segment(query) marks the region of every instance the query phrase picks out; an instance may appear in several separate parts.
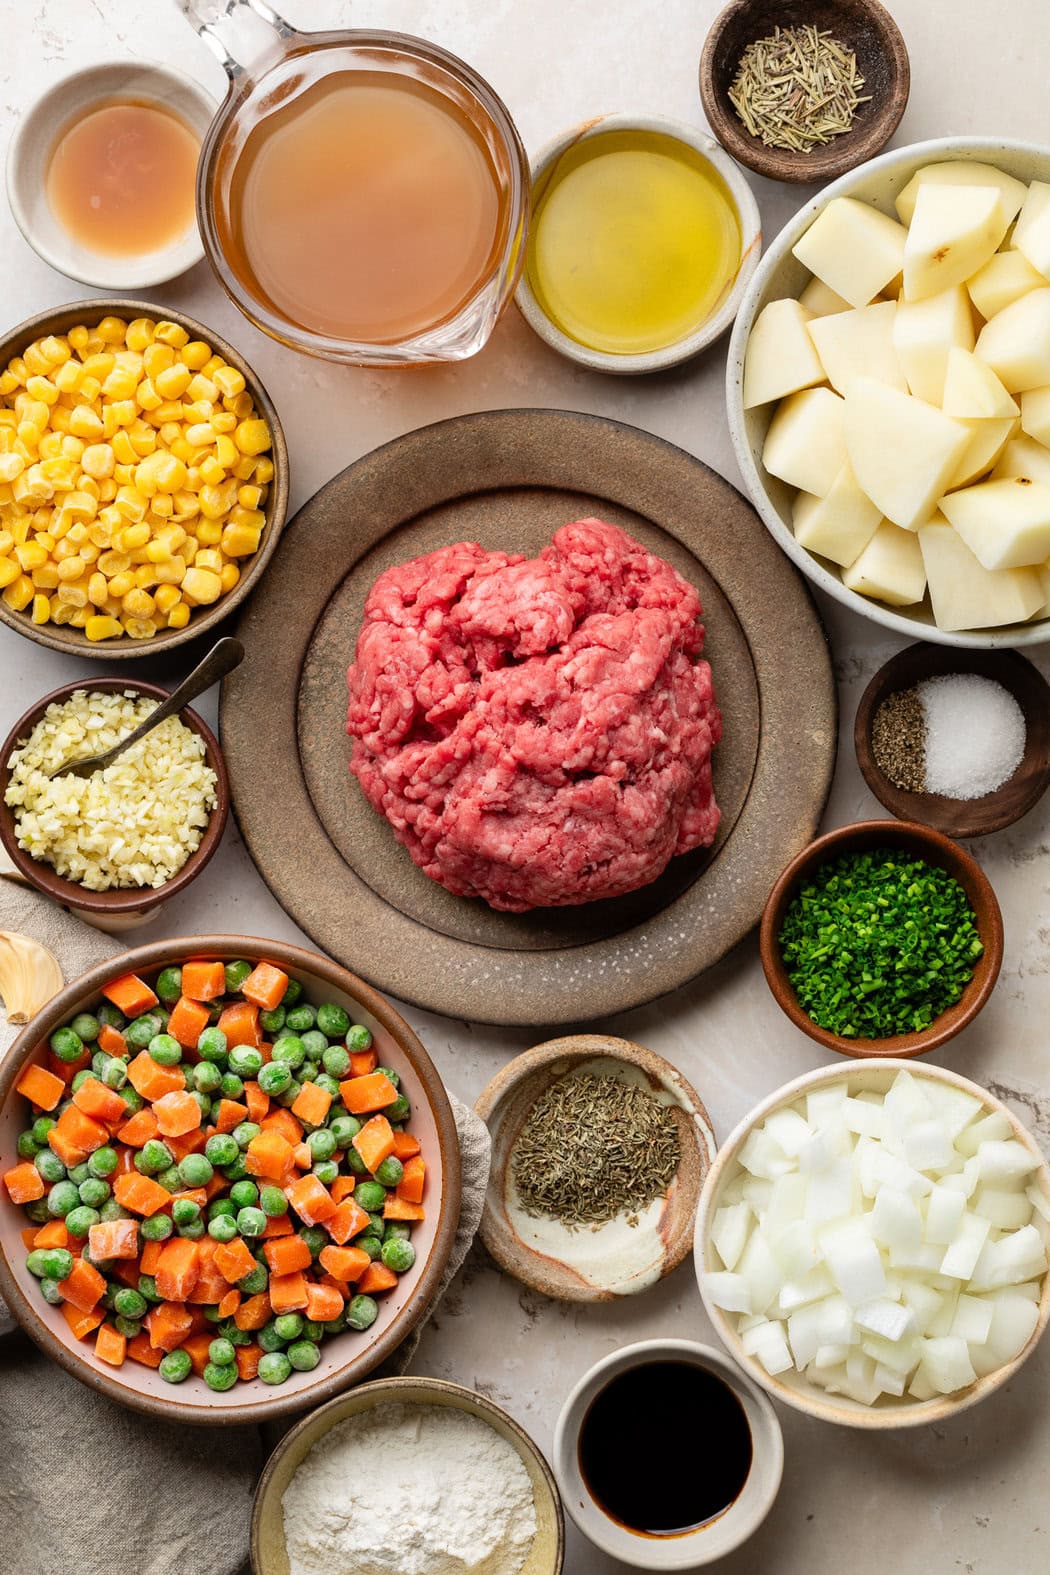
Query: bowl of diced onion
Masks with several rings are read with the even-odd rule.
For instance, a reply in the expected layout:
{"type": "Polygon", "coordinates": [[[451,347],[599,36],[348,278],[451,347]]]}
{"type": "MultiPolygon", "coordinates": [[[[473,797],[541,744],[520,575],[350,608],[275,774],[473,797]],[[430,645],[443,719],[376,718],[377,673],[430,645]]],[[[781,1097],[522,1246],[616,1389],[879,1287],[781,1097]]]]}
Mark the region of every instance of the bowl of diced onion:
{"type": "Polygon", "coordinates": [[[727,1139],[705,1181],[697,1218],[694,1260],[703,1303],[720,1338],[740,1365],[775,1398],[821,1420],[866,1429],[908,1428],[942,1420],[997,1391],[1032,1353],[1050,1318],[1050,1284],[1046,1256],[1050,1235],[1050,1170],[1033,1135],[1003,1103],[978,1085],[947,1069],[897,1059],[820,1068],[785,1085],[757,1106],[727,1139]]]}

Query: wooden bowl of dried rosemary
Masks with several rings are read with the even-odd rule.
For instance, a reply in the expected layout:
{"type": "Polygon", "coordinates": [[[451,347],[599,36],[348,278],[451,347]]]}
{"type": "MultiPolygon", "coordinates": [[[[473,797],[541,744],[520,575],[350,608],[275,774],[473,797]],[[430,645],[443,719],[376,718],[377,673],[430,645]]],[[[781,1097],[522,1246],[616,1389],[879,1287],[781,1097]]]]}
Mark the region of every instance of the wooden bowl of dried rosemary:
{"type": "Polygon", "coordinates": [[[642,1046],[602,1034],[569,1036],[544,1043],[513,1059],[486,1087],[474,1106],[492,1134],[492,1164],[480,1236],[502,1269],[545,1295],[571,1301],[604,1301],[644,1291],[679,1265],[689,1252],[700,1190],[716,1147],[709,1118],[696,1092],[674,1066],[642,1046]]]}
{"type": "Polygon", "coordinates": [[[831,180],[878,154],[900,123],[911,89],[908,51],[895,21],[877,0],[733,0],[716,19],[706,39],[700,63],[700,95],[710,127],[726,151],[750,169],[769,178],[797,184],[831,180]]]}

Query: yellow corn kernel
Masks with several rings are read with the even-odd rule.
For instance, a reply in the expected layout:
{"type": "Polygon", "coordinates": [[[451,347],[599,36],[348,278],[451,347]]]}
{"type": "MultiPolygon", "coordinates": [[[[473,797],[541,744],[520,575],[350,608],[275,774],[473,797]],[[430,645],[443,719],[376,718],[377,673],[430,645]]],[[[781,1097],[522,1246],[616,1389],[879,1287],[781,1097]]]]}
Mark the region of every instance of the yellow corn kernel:
{"type": "Polygon", "coordinates": [[[153,379],[157,393],[166,401],[178,400],[187,391],[193,379],[193,375],[188,367],[177,362],[171,366],[159,372],[153,379]]]}
{"type": "Polygon", "coordinates": [[[5,397],[13,393],[17,389],[19,385],[17,380],[9,370],[5,370],[0,376],[0,395],[5,397]]]}
{"type": "Polygon", "coordinates": [[[151,501],[151,508],[146,520],[154,531],[161,528],[161,522],[166,523],[175,510],[171,495],[166,493],[157,493],[151,501]]]}
{"type": "Polygon", "coordinates": [[[122,486],[118,489],[113,505],[122,522],[139,523],[144,519],[148,505],[148,500],[136,486],[122,486]]]}
{"type": "Polygon", "coordinates": [[[220,581],[223,594],[229,593],[237,584],[241,576],[241,571],[237,564],[227,562],[223,567],[220,574],[220,581]]]}
{"type": "Polygon", "coordinates": [[[117,489],[117,483],[112,475],[98,483],[99,504],[107,504],[112,502],[115,497],[117,489]]]}
{"type": "Polygon", "coordinates": [[[103,318],[94,332],[105,344],[124,344],[129,324],[116,316],[108,316],[103,318]]]}
{"type": "Polygon", "coordinates": [[[75,608],[82,608],[88,606],[87,590],[86,585],[74,583],[61,583],[58,588],[56,593],[60,602],[75,608]]]}
{"type": "Polygon", "coordinates": [[[167,617],[167,627],[177,629],[185,627],[190,621],[191,610],[185,602],[181,601],[172,608],[167,617]]]}
{"type": "Polygon", "coordinates": [[[224,560],[222,553],[219,549],[213,547],[198,551],[195,562],[197,568],[210,570],[217,574],[221,572],[224,560]]]}
{"type": "Polygon", "coordinates": [[[25,460],[16,453],[0,454],[0,481],[7,483],[14,481],[25,470],[25,460]]]}
{"type": "Polygon", "coordinates": [[[102,397],[117,401],[126,401],[133,400],[139,380],[136,370],[130,367],[115,365],[102,382],[102,397]]]}
{"type": "Polygon", "coordinates": [[[67,337],[71,348],[82,354],[89,337],[89,331],[85,325],[78,325],[69,330],[67,337]]]}
{"type": "Polygon", "coordinates": [[[0,528],[0,557],[8,555],[12,551],[14,544],[14,538],[10,530],[6,529],[0,528]]]}
{"type": "Polygon", "coordinates": [[[102,551],[106,551],[111,547],[112,533],[112,527],[108,520],[102,517],[110,512],[108,507],[101,510],[97,519],[88,526],[89,540],[94,546],[102,551]]]}
{"type": "MultiPolygon", "coordinates": [[[[37,528],[33,538],[39,546],[43,548],[49,554],[55,549],[56,539],[53,531],[47,528],[37,528]]],[[[40,527],[48,527],[52,524],[49,510],[41,510],[34,517],[34,523],[39,522],[40,527]]]]}
{"type": "Polygon", "coordinates": [[[199,544],[195,536],[190,535],[181,550],[181,556],[187,566],[192,565],[198,550],[199,544]]]}
{"type": "Polygon", "coordinates": [[[155,609],[154,597],[145,590],[137,587],[122,597],[121,603],[122,613],[129,618],[149,619],[153,616],[155,609]]]}
{"type": "MultiPolygon", "coordinates": [[[[183,410],[180,404],[177,415],[171,416],[158,426],[154,422],[154,429],[157,441],[168,448],[176,441],[183,436],[183,428],[182,424],[183,410]]],[[[168,409],[173,407],[162,407],[162,410],[168,409]]]]}
{"type": "Polygon", "coordinates": [[[38,593],[33,596],[31,614],[33,623],[37,625],[45,624],[50,621],[50,605],[49,598],[46,594],[38,593]]]}
{"type": "Polygon", "coordinates": [[[265,513],[258,509],[246,509],[238,504],[232,508],[227,518],[227,523],[238,525],[244,525],[252,529],[261,531],[265,524],[265,513]]]}
{"type": "Polygon", "coordinates": [[[155,452],[157,447],[157,434],[148,426],[137,422],[132,428],[128,429],[131,447],[135,457],[133,464],[155,452]]]}
{"type": "Polygon", "coordinates": [[[59,583],[59,574],[58,569],[53,563],[47,563],[31,572],[30,578],[37,590],[54,591],[59,583]]]}
{"type": "Polygon", "coordinates": [[[154,320],[146,318],[138,318],[129,322],[125,338],[125,343],[128,349],[141,354],[153,342],[155,327],[154,320]]]}
{"type": "Polygon", "coordinates": [[[79,387],[83,377],[83,370],[82,363],[73,359],[69,359],[56,370],[53,377],[54,384],[61,394],[67,394],[75,392],[79,387]]]}
{"type": "Polygon", "coordinates": [[[226,478],[227,472],[223,465],[214,456],[208,456],[199,467],[202,481],[208,489],[218,488],[226,478]]]}
{"type": "Polygon", "coordinates": [[[74,408],[70,416],[70,431],[76,436],[95,442],[103,436],[103,422],[91,407],[87,404],[80,404],[74,408]]]}
{"type": "Polygon", "coordinates": [[[39,433],[43,433],[48,427],[51,415],[51,408],[44,400],[23,397],[21,407],[18,411],[21,423],[29,424],[37,429],[39,433]]]}
{"type": "Polygon", "coordinates": [[[5,555],[0,557],[0,589],[6,588],[20,578],[21,570],[18,561],[13,557],[5,555]]]}
{"type": "Polygon", "coordinates": [[[153,599],[157,611],[165,617],[171,610],[181,599],[181,593],[175,583],[159,584],[153,599]]]}
{"type": "Polygon", "coordinates": [[[230,522],[224,527],[221,539],[222,550],[229,557],[250,556],[258,550],[261,531],[241,522],[230,522]]]}
{"type": "Polygon", "coordinates": [[[211,361],[212,354],[211,347],[202,340],[191,340],[179,349],[179,358],[183,364],[195,372],[199,371],[211,361]]]}
{"type": "Polygon", "coordinates": [[[220,390],[214,381],[199,371],[190,381],[186,390],[189,400],[193,402],[206,401],[214,405],[221,397],[220,390]]]}
{"type": "Polygon", "coordinates": [[[79,554],[86,565],[92,565],[96,562],[99,555],[99,548],[89,541],[80,544],[78,549],[79,554]]]}
{"type": "Polygon", "coordinates": [[[199,513],[199,499],[196,494],[187,490],[182,490],[173,494],[174,512],[176,517],[182,519],[188,519],[199,513]]]}
{"type": "Polygon", "coordinates": [[[51,427],[53,432],[64,437],[71,434],[71,421],[72,409],[61,404],[53,409],[51,417],[51,427]]]}
{"type": "Polygon", "coordinates": [[[254,405],[250,394],[245,390],[232,397],[225,397],[223,401],[224,407],[236,416],[239,422],[252,416],[254,405]]]}
{"type": "Polygon", "coordinates": [[[41,470],[58,492],[68,492],[76,489],[79,472],[76,462],[62,457],[44,459],[41,464],[41,470]]]}
{"type": "Polygon", "coordinates": [[[78,437],[68,433],[62,435],[60,446],[63,457],[78,461],[82,460],[83,454],[87,445],[78,437]]]}
{"type": "Polygon", "coordinates": [[[53,545],[49,551],[55,563],[60,564],[69,558],[77,555],[78,549],[78,543],[69,539],[68,532],[65,537],[53,545]]]}
{"type": "Polygon", "coordinates": [[[39,340],[29,345],[23,353],[23,360],[27,373],[31,376],[45,375],[49,369],[49,363],[41,351],[39,340]]]}
{"type": "Polygon", "coordinates": [[[141,619],[130,617],[123,620],[124,630],[131,639],[145,640],[152,638],[157,632],[159,625],[154,619],[141,619]]]}
{"type": "Polygon", "coordinates": [[[22,574],[13,581],[9,583],[2,593],[2,598],[7,606],[14,611],[22,611],[30,604],[34,595],[34,589],[31,581],[26,574],[22,574]]]}
{"type": "Polygon", "coordinates": [[[176,358],[174,349],[168,345],[155,340],[143,352],[143,368],[147,377],[153,380],[162,372],[175,365],[176,358]]]}
{"type": "Polygon", "coordinates": [[[123,631],[120,622],[115,618],[100,614],[96,614],[88,617],[84,627],[84,632],[87,639],[93,643],[98,642],[121,635],[123,631]]]}
{"type": "Polygon", "coordinates": [[[50,408],[58,402],[61,392],[47,376],[32,376],[27,383],[27,391],[33,399],[42,403],[50,408]]]}
{"type": "Polygon", "coordinates": [[[224,526],[222,518],[216,519],[201,518],[196,528],[196,542],[199,547],[217,546],[221,541],[224,526]]]}
{"type": "Polygon", "coordinates": [[[18,475],[12,483],[12,496],[16,502],[37,505],[50,501],[54,491],[53,485],[43,474],[39,464],[35,463],[18,475]]]}
{"type": "Polygon", "coordinates": [[[48,560],[49,554],[47,550],[36,542],[32,541],[15,548],[15,555],[22,570],[27,572],[42,567],[48,560]]]}
{"type": "Polygon", "coordinates": [[[176,586],[181,584],[188,566],[186,557],[181,553],[173,556],[163,562],[158,562],[153,565],[152,581],[159,586],[166,585],[176,586]]]}
{"type": "Polygon", "coordinates": [[[51,596],[50,603],[51,621],[58,625],[69,625],[76,609],[59,601],[57,595],[51,596]]]}
{"type": "Polygon", "coordinates": [[[225,470],[232,470],[238,463],[242,456],[233,438],[227,434],[219,433],[216,439],[216,457],[225,470]]]}
{"type": "Polygon", "coordinates": [[[209,448],[216,440],[216,433],[208,421],[202,421],[188,426],[185,431],[185,441],[195,448],[209,448]]]}
{"type": "Polygon", "coordinates": [[[242,456],[232,470],[233,477],[239,481],[247,481],[252,479],[258,463],[257,459],[251,456],[242,456]]]}
{"type": "Polygon", "coordinates": [[[208,374],[219,389],[223,397],[233,398],[245,391],[246,384],[244,376],[238,369],[223,363],[208,374]]]}
{"type": "Polygon", "coordinates": [[[184,328],[168,320],[161,320],[156,323],[155,330],[155,336],[156,340],[180,350],[189,343],[189,335],[184,328]]]}
{"type": "Polygon", "coordinates": [[[64,583],[79,580],[85,573],[87,566],[84,560],[77,552],[65,558],[59,563],[57,572],[59,580],[64,583]]]}
{"type": "Polygon", "coordinates": [[[99,569],[110,578],[126,571],[130,568],[130,559],[127,555],[113,550],[103,552],[98,561],[99,569]]]}
{"type": "Polygon", "coordinates": [[[71,352],[68,341],[63,337],[51,335],[45,338],[39,342],[39,352],[45,360],[51,367],[56,368],[70,360],[71,352]]]}
{"type": "Polygon", "coordinates": [[[89,377],[97,379],[101,385],[115,367],[115,358],[112,352],[107,350],[96,352],[86,357],[83,362],[83,375],[89,377]]]}
{"type": "Polygon", "coordinates": [[[134,400],[129,398],[113,402],[104,408],[104,418],[109,415],[116,428],[133,426],[140,418],[138,408],[134,400]]]}
{"type": "Polygon", "coordinates": [[[116,432],[113,437],[111,446],[113,450],[116,466],[116,472],[119,482],[119,470],[120,466],[131,467],[137,465],[139,461],[139,456],[132,447],[130,436],[127,430],[122,429],[116,432]]]}
{"type": "Polygon", "coordinates": [[[231,412],[224,410],[212,413],[210,421],[216,433],[227,435],[233,432],[237,424],[237,417],[231,412]]]}
{"type": "Polygon", "coordinates": [[[92,375],[84,374],[77,392],[80,397],[81,403],[90,406],[99,398],[101,391],[101,381],[92,375]]]}
{"type": "Polygon", "coordinates": [[[217,487],[206,485],[202,487],[199,495],[201,512],[206,519],[215,520],[223,518],[235,504],[236,494],[236,482],[234,478],[229,478],[217,487]]]}
{"type": "Polygon", "coordinates": [[[85,605],[71,610],[71,615],[69,619],[69,627],[84,629],[90,618],[95,615],[90,607],[85,605]]]}
{"type": "Polygon", "coordinates": [[[120,552],[131,554],[140,547],[144,547],[151,537],[151,530],[146,521],[127,525],[116,534],[114,544],[120,552]]]}
{"type": "Polygon", "coordinates": [[[89,445],[83,451],[80,462],[83,470],[89,477],[101,480],[112,476],[115,468],[115,457],[112,445],[107,443],[89,445]]]}
{"type": "Polygon", "coordinates": [[[74,523],[69,515],[60,512],[53,515],[50,521],[48,533],[54,541],[59,542],[68,535],[74,523]]]}
{"type": "Polygon", "coordinates": [[[158,566],[150,562],[146,562],[137,565],[134,570],[135,586],[141,589],[150,589],[158,583],[158,566]]]}
{"type": "Polygon", "coordinates": [[[97,607],[104,606],[109,596],[108,585],[106,578],[100,571],[97,570],[89,576],[88,587],[88,598],[90,603],[97,607]]]}
{"type": "Polygon", "coordinates": [[[272,459],[264,454],[256,460],[254,479],[260,486],[265,486],[272,481],[274,474],[274,467],[272,459]]]}
{"type": "Polygon", "coordinates": [[[209,605],[217,600],[221,594],[221,583],[219,574],[211,570],[199,568],[195,566],[187,570],[182,583],[182,594],[198,604],[209,605]]]}
{"type": "Polygon", "coordinates": [[[118,601],[131,590],[135,588],[137,582],[128,565],[130,570],[112,575],[109,579],[108,584],[109,596],[118,601]]]}
{"type": "Polygon", "coordinates": [[[15,357],[9,362],[7,370],[16,380],[16,386],[23,388],[30,374],[22,357],[15,357]]]}
{"type": "Polygon", "coordinates": [[[31,520],[29,516],[10,514],[7,519],[16,545],[20,545],[28,539],[31,526],[31,520]]]}
{"type": "Polygon", "coordinates": [[[263,495],[262,488],[254,484],[245,484],[238,488],[237,497],[237,502],[240,507],[249,510],[257,510],[262,501],[263,495]]]}
{"type": "Polygon", "coordinates": [[[89,521],[96,517],[98,510],[97,500],[86,490],[78,490],[67,494],[63,501],[62,508],[65,513],[76,520],[89,521]]]}

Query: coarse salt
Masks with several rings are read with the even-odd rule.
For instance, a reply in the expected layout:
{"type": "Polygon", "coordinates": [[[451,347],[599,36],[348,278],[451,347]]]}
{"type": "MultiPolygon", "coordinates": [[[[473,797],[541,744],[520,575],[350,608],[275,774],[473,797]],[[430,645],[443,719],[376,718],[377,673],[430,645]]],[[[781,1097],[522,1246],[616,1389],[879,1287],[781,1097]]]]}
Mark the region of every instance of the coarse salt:
{"type": "Polygon", "coordinates": [[[926,790],[958,800],[974,800],[996,790],[1014,774],[1024,755],[1026,736],[1025,717],[1016,699],[1000,683],[976,674],[960,672],[927,679],[916,687],[925,714],[926,732],[924,741],[926,790]]]}

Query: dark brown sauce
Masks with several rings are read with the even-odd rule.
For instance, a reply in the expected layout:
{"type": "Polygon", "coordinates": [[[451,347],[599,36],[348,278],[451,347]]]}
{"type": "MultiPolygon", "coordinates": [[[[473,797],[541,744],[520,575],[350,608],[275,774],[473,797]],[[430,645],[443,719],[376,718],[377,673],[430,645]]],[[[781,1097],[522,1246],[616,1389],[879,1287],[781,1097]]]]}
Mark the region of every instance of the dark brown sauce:
{"type": "Polygon", "coordinates": [[[584,1481],[601,1509],[630,1531],[660,1537],[683,1535],[718,1517],[738,1498],[747,1481],[753,1454],[752,1438],[744,1410],[730,1387],[710,1371],[684,1361],[657,1361],[637,1366],[614,1377],[597,1395],[585,1415],[578,1440],[578,1461],[584,1481]]]}

